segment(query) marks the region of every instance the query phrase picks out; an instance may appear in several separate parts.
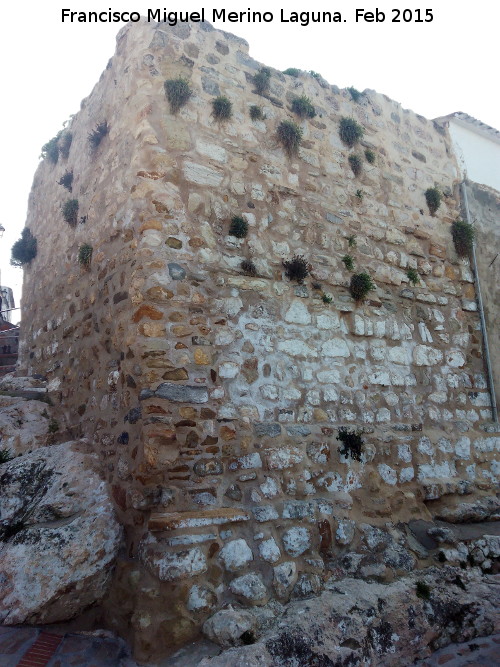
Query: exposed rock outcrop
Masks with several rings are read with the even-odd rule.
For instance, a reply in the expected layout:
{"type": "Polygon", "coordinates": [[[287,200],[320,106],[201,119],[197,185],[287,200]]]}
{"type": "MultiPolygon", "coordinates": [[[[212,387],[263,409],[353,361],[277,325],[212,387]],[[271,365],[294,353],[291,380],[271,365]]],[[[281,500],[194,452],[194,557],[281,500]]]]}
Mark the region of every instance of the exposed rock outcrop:
{"type": "Polygon", "coordinates": [[[97,471],[96,459],[85,452],[85,443],[69,442],[59,445],[44,447],[4,464],[0,468],[0,621],[7,625],[19,623],[47,623],[70,619],[103,597],[110,581],[114,562],[120,543],[122,530],[115,517],[113,507],[106,488],[97,471]]]}
{"type": "Polygon", "coordinates": [[[465,572],[457,568],[446,567],[442,569],[433,568],[386,585],[354,579],[328,582],[326,589],[320,596],[307,601],[290,603],[282,615],[273,614],[258,636],[257,631],[258,623],[247,619],[241,624],[241,610],[234,610],[235,623],[232,622],[230,610],[216,614],[204,624],[207,635],[225,647],[231,640],[240,645],[222,652],[219,656],[205,659],[199,663],[201,667],[235,667],[240,664],[249,667],[290,667],[294,665],[320,665],[324,667],[340,667],[370,665],[398,666],[408,664],[453,641],[464,641],[493,632],[497,606],[499,602],[498,577],[481,577],[478,570],[465,572]],[[228,631],[237,627],[242,629],[240,638],[228,631]]]}

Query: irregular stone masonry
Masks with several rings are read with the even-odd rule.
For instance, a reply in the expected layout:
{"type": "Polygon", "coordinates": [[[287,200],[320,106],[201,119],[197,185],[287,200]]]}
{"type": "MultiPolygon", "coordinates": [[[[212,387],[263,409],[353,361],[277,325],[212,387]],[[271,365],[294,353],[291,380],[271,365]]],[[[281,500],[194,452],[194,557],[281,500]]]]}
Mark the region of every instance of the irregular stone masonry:
{"type": "MultiPolygon", "coordinates": [[[[320,590],[328,562],[356,549],[363,534],[358,524],[429,518],[429,509],[465,494],[489,494],[498,480],[500,436],[486,424],[491,418],[472,275],[468,262],[455,257],[449,226],[458,215],[457,170],[446,131],[376,92],[366,90],[358,104],[345,92],[303,72],[297,79],[272,70],[268,95],[256,95],[252,79],[260,68],[243,40],[203,24],[172,27],[142,23],[119,31],[116,52],[90,96],[67,125],[73,136],[68,158],[42,163],[35,176],[27,223],[38,240],[38,255],[25,272],[21,358],[25,371],[46,374],[54,401],[68,423],[95,442],[126,534],[128,557],[119,562],[106,611],[112,628],[132,635],[136,653],[143,661],[164,653],[195,635],[210,612],[228,602],[254,605],[320,590]],[[298,120],[289,109],[294,96],[309,95],[316,110],[316,118],[299,121],[304,136],[298,155],[288,157],[275,136],[280,120],[298,120]],[[351,253],[357,272],[369,272],[377,287],[362,304],[354,302],[347,290],[351,275],[341,260],[351,253]],[[163,81],[181,76],[188,80],[194,94],[178,114],[170,114],[163,81]],[[339,455],[338,427],[364,428],[364,447],[360,462],[339,455]],[[78,197],[80,221],[74,228],[65,223],[60,212],[68,194],[57,182],[67,168],[73,170],[73,197],[78,197]],[[340,141],[338,129],[341,117],[353,117],[366,128],[362,143],[350,149],[340,141]],[[285,279],[282,261],[301,254],[312,267],[303,285],[285,279]],[[210,104],[220,94],[232,101],[233,118],[216,123],[210,104]],[[436,184],[446,195],[435,217],[429,216],[423,192],[436,184]],[[95,150],[89,151],[88,134],[105,119],[110,131],[95,150]],[[238,239],[227,232],[235,214],[248,222],[248,237],[238,239]],[[75,257],[84,242],[93,246],[91,268],[79,267],[75,257]],[[362,174],[355,178],[347,159],[353,152],[363,158],[362,174]],[[266,118],[252,122],[248,107],[261,104],[266,118]],[[244,275],[240,266],[243,259],[253,260],[257,276],[244,275]],[[407,269],[417,269],[421,282],[410,285],[407,269]],[[369,147],[377,156],[373,165],[362,157],[369,147]]],[[[380,577],[415,566],[417,557],[400,555],[378,570],[380,577]]]]}

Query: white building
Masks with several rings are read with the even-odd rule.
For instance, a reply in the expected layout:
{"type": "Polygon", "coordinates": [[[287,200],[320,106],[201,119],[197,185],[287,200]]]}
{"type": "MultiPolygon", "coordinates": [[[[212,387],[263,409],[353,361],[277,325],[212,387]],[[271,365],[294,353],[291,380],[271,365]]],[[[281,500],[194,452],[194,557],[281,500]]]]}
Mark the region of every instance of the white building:
{"type": "Polygon", "coordinates": [[[500,192],[500,132],[463,112],[457,112],[435,119],[439,124],[447,124],[453,145],[462,173],[462,178],[494,189],[500,192]]]}
{"type": "Polygon", "coordinates": [[[7,322],[12,322],[12,311],[15,307],[13,292],[10,287],[0,286],[1,305],[0,306],[0,319],[1,319],[7,322]]]}

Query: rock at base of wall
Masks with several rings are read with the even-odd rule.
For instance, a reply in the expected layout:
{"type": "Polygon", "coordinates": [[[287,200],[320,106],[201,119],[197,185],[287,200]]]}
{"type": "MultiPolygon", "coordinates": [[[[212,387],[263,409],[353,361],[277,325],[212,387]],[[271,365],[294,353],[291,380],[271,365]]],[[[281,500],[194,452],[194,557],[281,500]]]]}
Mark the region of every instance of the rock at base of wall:
{"type": "Polygon", "coordinates": [[[66,620],[74,617],[90,605],[102,599],[109,584],[122,533],[104,482],[99,478],[95,458],[79,450],[79,442],[68,442],[60,445],[42,448],[0,466],[0,621],[6,625],[21,623],[48,623],[66,620]]]}
{"type": "Polygon", "coordinates": [[[242,610],[225,610],[224,620],[216,614],[206,622],[204,630],[211,639],[227,647],[229,642],[239,644],[215,657],[202,660],[199,667],[232,667],[236,665],[267,667],[284,667],[288,665],[321,665],[328,667],[347,665],[378,665],[395,666],[409,664],[452,642],[466,641],[492,633],[499,602],[498,576],[482,577],[478,570],[466,571],[451,567],[439,568],[433,567],[387,585],[355,579],[330,580],[325,591],[317,598],[291,603],[264,626],[252,645],[247,646],[249,634],[242,632],[249,627],[255,633],[255,626],[247,617],[244,623],[232,624],[231,612],[238,622],[242,610]],[[234,625],[241,634],[227,639],[226,627],[234,625]]]}

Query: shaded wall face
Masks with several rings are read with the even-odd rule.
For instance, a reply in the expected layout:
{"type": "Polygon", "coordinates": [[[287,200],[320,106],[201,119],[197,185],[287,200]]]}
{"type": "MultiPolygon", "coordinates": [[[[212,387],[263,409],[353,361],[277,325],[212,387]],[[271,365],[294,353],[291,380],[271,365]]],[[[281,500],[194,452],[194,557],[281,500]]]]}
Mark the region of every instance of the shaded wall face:
{"type": "MultiPolygon", "coordinates": [[[[321,589],[325,555],[336,558],[362,541],[356,522],[381,523],[430,515],[424,504],[460,493],[492,489],[498,472],[493,456],[499,440],[474,429],[492,415],[485,383],[474,288],[469,265],[454,255],[449,228],[459,211],[452,191],[458,174],[445,133],[431,123],[370,90],[356,104],[347,93],[305,74],[295,79],[273,70],[267,96],[256,95],[253,76],[260,70],[243,41],[225,33],[186,26],[173,29],[142,25],[120,31],[116,55],[69,128],[74,135],[69,155],[52,167],[46,160],[36,173],[28,222],[39,243],[39,254],[25,274],[23,359],[28,371],[46,373],[61,410],[94,442],[127,532],[129,561],[120,563],[110,603],[110,617],[121,632],[132,624],[139,654],[146,659],[194,634],[209,612],[226,601],[260,605],[272,596],[285,601],[296,587],[321,589]],[[180,75],[188,80],[194,93],[178,114],[171,115],[162,84],[180,75]],[[57,182],[67,169],[74,170],[73,192],[84,220],[72,228],[61,220],[61,206],[70,196],[57,182]],[[352,273],[342,260],[351,254],[355,272],[370,273],[377,287],[362,304],[354,302],[348,288],[352,273]],[[338,427],[365,429],[361,461],[339,453],[338,427]],[[298,155],[286,155],[276,130],[283,119],[299,123],[304,137],[298,155]],[[353,117],[365,127],[363,142],[350,149],[338,138],[341,117],[353,117]],[[283,263],[297,254],[312,265],[303,284],[286,279],[283,263]],[[295,96],[310,96],[317,116],[302,121],[289,110],[295,96]],[[212,101],[221,94],[232,102],[232,118],[220,123],[212,115],[212,101]],[[423,192],[436,184],[446,195],[435,217],[430,216],[423,192]],[[105,118],[111,130],[96,151],[89,151],[88,134],[105,118]],[[77,265],[77,249],[85,241],[94,247],[90,270],[77,265]],[[233,215],[245,218],[249,234],[240,240],[228,232],[233,215]],[[251,121],[249,107],[262,105],[265,119],[251,121]],[[358,155],[363,171],[355,177],[348,157],[358,155]],[[244,272],[241,261],[252,260],[256,276],[244,272]],[[408,269],[418,272],[419,283],[410,284],[408,269]],[[374,150],[375,163],[367,162],[365,149],[374,150]]],[[[391,576],[391,565],[381,565],[380,576],[391,576]]]]}
{"type": "Polygon", "coordinates": [[[499,192],[472,182],[467,183],[467,193],[471,218],[476,230],[476,254],[485,314],[497,403],[497,410],[500,406],[499,402],[500,392],[500,316],[499,312],[500,294],[500,196],[499,192]]]}

